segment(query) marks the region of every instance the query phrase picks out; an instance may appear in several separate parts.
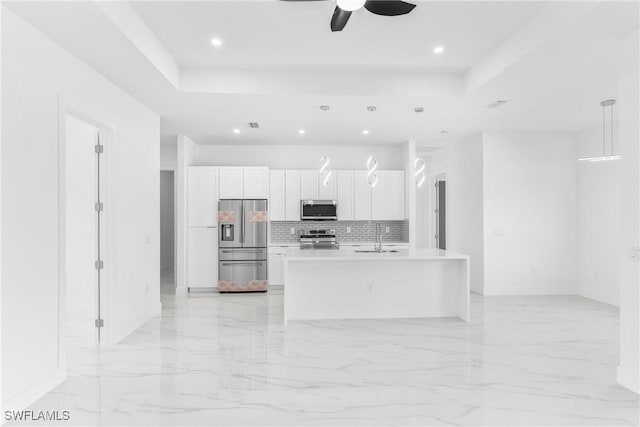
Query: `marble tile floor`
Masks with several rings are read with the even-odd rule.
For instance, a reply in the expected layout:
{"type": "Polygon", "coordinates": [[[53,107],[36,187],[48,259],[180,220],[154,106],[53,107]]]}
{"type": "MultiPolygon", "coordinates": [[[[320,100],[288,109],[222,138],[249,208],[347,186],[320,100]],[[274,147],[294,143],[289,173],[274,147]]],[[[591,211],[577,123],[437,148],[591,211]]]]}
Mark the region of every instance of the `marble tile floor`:
{"type": "Polygon", "coordinates": [[[471,425],[516,426],[523,425],[614,426],[639,425],[639,397],[616,384],[618,309],[580,297],[484,297],[473,295],[471,323],[455,319],[430,319],[298,321],[283,329],[283,291],[260,294],[222,295],[211,293],[193,293],[188,297],[171,295],[171,286],[163,286],[163,316],[153,319],[114,348],[101,350],[81,345],[68,350],[68,379],[32,406],[32,410],[71,410],[71,420],[59,425],[163,426],[168,425],[292,425],[471,425]]]}

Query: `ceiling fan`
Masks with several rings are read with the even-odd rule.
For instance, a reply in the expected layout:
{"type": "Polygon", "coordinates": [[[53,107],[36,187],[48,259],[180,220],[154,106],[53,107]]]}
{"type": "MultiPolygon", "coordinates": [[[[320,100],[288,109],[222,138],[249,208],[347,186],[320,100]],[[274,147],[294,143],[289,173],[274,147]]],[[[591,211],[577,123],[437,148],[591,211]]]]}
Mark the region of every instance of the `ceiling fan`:
{"type": "MultiPolygon", "coordinates": [[[[397,16],[407,14],[413,10],[416,5],[406,2],[398,0],[336,0],[337,5],[332,16],[330,27],[332,32],[340,31],[344,28],[353,12],[363,7],[370,12],[378,15],[387,16],[397,16]]],[[[298,2],[307,1],[320,1],[318,0],[281,0],[284,1],[294,1],[298,2]]]]}

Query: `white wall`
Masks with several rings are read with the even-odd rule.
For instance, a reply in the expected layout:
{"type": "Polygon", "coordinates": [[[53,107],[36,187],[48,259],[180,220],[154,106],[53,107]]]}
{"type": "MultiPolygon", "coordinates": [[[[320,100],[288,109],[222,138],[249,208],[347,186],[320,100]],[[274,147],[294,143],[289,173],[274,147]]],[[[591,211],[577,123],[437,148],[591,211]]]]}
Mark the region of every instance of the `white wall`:
{"type": "Polygon", "coordinates": [[[577,158],[575,138],[573,134],[524,132],[520,133],[487,133],[483,134],[484,182],[484,220],[485,294],[575,294],[577,289],[577,158]]]}
{"type": "Polygon", "coordinates": [[[161,169],[166,170],[175,170],[177,166],[177,149],[176,138],[171,142],[162,142],[160,145],[160,165],[161,169]]]}
{"type": "Polygon", "coordinates": [[[447,207],[447,250],[468,254],[470,258],[470,269],[471,289],[481,294],[484,290],[484,259],[483,236],[483,136],[479,134],[465,139],[448,144],[446,148],[448,161],[447,168],[446,191],[447,207]]]}
{"type": "Polygon", "coordinates": [[[639,39],[640,35],[637,31],[619,42],[617,54],[618,58],[618,98],[617,109],[619,120],[620,151],[621,155],[621,206],[620,227],[621,237],[619,249],[620,269],[620,364],[618,370],[618,382],[640,394],[640,223],[640,126],[639,122],[640,112],[640,90],[639,79],[640,71],[639,56],[640,46],[639,39]],[[637,248],[637,257],[631,257],[633,248],[637,248]]]}
{"type": "MultiPolygon", "coordinates": [[[[595,162],[583,161],[578,163],[578,294],[599,301],[615,305],[619,305],[619,277],[620,265],[619,260],[621,188],[620,175],[620,161],[595,162]]],[[[578,157],[600,156],[602,149],[602,126],[581,132],[577,135],[578,157]]]]}
{"type": "Polygon", "coordinates": [[[405,169],[404,145],[379,147],[302,145],[298,146],[290,145],[265,146],[253,145],[240,145],[236,146],[228,145],[197,145],[196,154],[193,165],[240,166],[267,166],[273,169],[317,169],[320,165],[320,158],[325,155],[330,157],[331,161],[330,167],[334,170],[347,169],[366,169],[366,161],[370,155],[376,156],[379,169],[405,169]]]}
{"type": "Polygon", "coordinates": [[[159,289],[159,117],[82,62],[65,51],[3,6],[2,15],[2,266],[2,393],[4,409],[18,409],[32,402],[64,379],[64,352],[62,348],[59,301],[65,301],[61,279],[58,196],[61,185],[57,160],[58,154],[59,104],[84,112],[109,128],[112,136],[105,149],[108,179],[106,205],[108,250],[105,257],[110,317],[105,319],[105,331],[109,329],[109,339],[117,341],[160,312],[159,289]]]}
{"type": "Polygon", "coordinates": [[[174,212],[175,208],[174,197],[174,171],[162,171],[160,179],[160,188],[161,192],[160,196],[161,238],[161,267],[162,271],[174,272],[174,234],[175,230],[174,223],[174,212]]]}

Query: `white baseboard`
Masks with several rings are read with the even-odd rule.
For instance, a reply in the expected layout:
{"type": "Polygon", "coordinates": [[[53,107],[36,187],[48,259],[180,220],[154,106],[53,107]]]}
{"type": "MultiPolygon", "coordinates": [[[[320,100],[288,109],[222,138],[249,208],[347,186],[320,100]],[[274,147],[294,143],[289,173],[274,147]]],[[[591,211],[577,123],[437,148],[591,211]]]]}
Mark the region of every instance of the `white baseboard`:
{"type": "Polygon", "coordinates": [[[162,306],[160,302],[158,302],[133,318],[125,322],[124,324],[116,325],[112,333],[112,337],[113,341],[110,345],[115,345],[127,336],[142,326],[151,319],[161,314],[162,310],[162,306]]]}
{"type": "Polygon", "coordinates": [[[64,368],[57,368],[20,392],[5,401],[2,402],[2,411],[17,411],[26,409],[65,380],[66,376],[64,368]]]}
{"type": "Polygon", "coordinates": [[[489,296],[543,296],[547,295],[552,296],[574,296],[578,294],[573,290],[553,288],[552,287],[546,288],[487,288],[485,285],[482,295],[489,296]]]}
{"type": "Polygon", "coordinates": [[[627,371],[623,366],[617,366],[617,382],[622,386],[640,395],[640,374],[636,373],[636,376],[632,373],[627,371]]]}
{"type": "Polygon", "coordinates": [[[615,295],[611,295],[606,293],[594,292],[589,290],[581,289],[578,294],[579,295],[586,298],[614,306],[619,307],[619,299],[615,295]]]}

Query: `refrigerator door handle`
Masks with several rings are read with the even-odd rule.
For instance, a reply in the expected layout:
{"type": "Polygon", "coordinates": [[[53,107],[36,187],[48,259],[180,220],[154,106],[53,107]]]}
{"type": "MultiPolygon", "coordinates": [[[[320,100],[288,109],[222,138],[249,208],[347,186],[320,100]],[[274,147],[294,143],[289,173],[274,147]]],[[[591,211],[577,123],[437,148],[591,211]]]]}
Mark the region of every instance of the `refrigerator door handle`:
{"type": "Polygon", "coordinates": [[[245,239],[244,232],[245,234],[244,223],[244,214],[245,216],[244,207],[244,202],[241,202],[241,217],[240,222],[241,228],[240,243],[243,244],[245,243],[245,239]]]}
{"type": "Polygon", "coordinates": [[[254,262],[224,262],[223,261],[222,266],[237,266],[242,265],[261,266],[263,262],[264,261],[256,261],[254,262]]]}
{"type": "Polygon", "coordinates": [[[226,250],[222,250],[222,253],[232,253],[243,252],[256,253],[260,252],[264,250],[263,248],[258,248],[256,249],[236,249],[226,250]]]}

